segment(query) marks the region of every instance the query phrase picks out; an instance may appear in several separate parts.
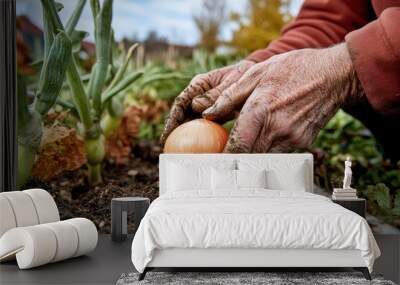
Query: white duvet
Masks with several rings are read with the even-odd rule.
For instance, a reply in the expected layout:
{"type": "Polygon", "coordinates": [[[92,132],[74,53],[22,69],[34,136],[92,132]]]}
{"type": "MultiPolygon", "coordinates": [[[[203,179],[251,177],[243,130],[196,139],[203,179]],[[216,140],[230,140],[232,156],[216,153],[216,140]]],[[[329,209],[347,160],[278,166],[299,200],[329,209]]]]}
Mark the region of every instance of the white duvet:
{"type": "Polygon", "coordinates": [[[372,271],[374,261],[380,254],[379,248],[365,219],[354,213],[341,207],[325,197],[305,192],[250,189],[230,192],[208,195],[204,192],[200,195],[195,191],[173,192],[157,198],[152,204],[141,222],[132,244],[132,261],[136,269],[141,273],[152,258],[155,249],[176,248],[258,248],[345,249],[359,249],[367,267],[372,271]]]}

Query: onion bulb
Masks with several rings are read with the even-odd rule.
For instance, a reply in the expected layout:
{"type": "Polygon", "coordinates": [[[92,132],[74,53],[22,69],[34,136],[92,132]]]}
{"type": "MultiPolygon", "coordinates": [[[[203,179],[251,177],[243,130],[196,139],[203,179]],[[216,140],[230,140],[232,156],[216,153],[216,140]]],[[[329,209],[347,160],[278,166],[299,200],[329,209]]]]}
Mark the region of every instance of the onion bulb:
{"type": "Polygon", "coordinates": [[[164,153],[218,153],[222,152],[229,137],[228,132],[221,125],[205,119],[195,119],[178,126],[168,137],[165,143],[164,149],[164,153]]]}

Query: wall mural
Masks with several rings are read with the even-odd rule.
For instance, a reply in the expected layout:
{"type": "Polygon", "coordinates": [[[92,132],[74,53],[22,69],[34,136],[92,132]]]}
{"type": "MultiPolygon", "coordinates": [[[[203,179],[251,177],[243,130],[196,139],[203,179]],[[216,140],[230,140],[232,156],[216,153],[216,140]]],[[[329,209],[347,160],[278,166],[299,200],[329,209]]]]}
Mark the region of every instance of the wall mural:
{"type": "MultiPolygon", "coordinates": [[[[101,232],[110,232],[110,204],[113,197],[139,196],[154,199],[158,196],[158,156],[164,150],[160,140],[169,113],[172,121],[177,116],[186,116],[185,120],[202,117],[194,111],[178,113],[173,102],[179,94],[190,92],[190,83],[193,77],[226,66],[232,66],[255,50],[263,48],[279,36],[280,29],[296,15],[300,1],[273,1],[259,7],[256,1],[241,1],[246,10],[221,1],[206,1],[196,10],[187,9],[179,14],[185,24],[176,26],[172,20],[169,27],[155,30],[144,22],[142,28],[140,15],[131,14],[132,25],[122,25],[123,20],[130,20],[116,4],[113,11],[112,1],[104,1],[102,7],[91,6],[85,1],[62,1],[53,8],[52,1],[22,1],[17,1],[17,34],[18,104],[18,185],[19,189],[46,188],[57,202],[62,220],[77,216],[90,218],[101,232]],[[263,13],[272,17],[260,18],[263,13]],[[264,26],[274,27],[265,31],[264,26]],[[248,35],[257,35],[251,40],[248,35]],[[175,34],[183,34],[184,39],[175,34]]],[[[314,183],[320,191],[331,194],[334,188],[342,186],[346,158],[352,159],[352,187],[357,189],[357,196],[367,198],[367,212],[400,229],[400,190],[399,151],[393,148],[396,122],[381,122],[378,133],[375,125],[365,118],[371,107],[363,104],[361,115],[346,109],[333,112],[310,146],[303,145],[295,150],[311,152],[314,156],[314,183]],[[388,137],[393,136],[393,143],[388,137]]],[[[202,124],[190,126],[170,143],[175,151],[184,137],[193,138],[200,144],[195,148],[210,147],[214,151],[222,151],[224,147],[200,143],[204,138],[225,143],[235,122],[235,115],[216,122],[223,123],[224,131],[202,124]]],[[[173,13],[166,8],[162,12],[173,18],[173,13]]],[[[239,64],[239,72],[248,68],[239,64]]]]}

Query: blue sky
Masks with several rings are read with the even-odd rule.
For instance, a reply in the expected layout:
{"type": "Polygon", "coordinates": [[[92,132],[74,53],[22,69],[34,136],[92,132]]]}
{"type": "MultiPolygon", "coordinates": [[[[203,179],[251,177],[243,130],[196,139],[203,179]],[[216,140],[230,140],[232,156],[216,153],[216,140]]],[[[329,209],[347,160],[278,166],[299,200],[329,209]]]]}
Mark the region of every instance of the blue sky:
{"type": "MultiPolygon", "coordinates": [[[[202,0],[114,0],[113,26],[118,40],[124,37],[129,37],[135,35],[142,39],[147,35],[149,31],[154,30],[161,36],[167,37],[173,43],[187,44],[191,45],[197,43],[199,36],[193,21],[193,15],[197,13],[201,8],[202,0]]],[[[17,0],[17,14],[27,14],[35,24],[42,26],[40,0],[17,0]]],[[[89,4],[87,3],[80,21],[78,24],[78,29],[85,30],[92,34],[93,28],[89,4]]],[[[243,12],[246,8],[247,0],[226,0],[227,11],[243,12]]],[[[61,18],[65,21],[68,17],[77,1],[78,0],[61,0],[65,7],[61,14],[61,18]]],[[[229,39],[235,27],[233,23],[229,23],[223,27],[222,36],[225,39],[229,39]]],[[[291,7],[291,14],[296,15],[303,0],[293,0],[291,7]]]]}

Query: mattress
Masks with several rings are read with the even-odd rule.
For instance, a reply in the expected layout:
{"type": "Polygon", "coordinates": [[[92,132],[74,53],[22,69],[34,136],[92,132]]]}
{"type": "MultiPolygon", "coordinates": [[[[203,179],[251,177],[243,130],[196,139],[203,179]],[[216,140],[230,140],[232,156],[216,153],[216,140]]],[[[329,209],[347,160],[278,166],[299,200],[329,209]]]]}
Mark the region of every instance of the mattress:
{"type": "Polygon", "coordinates": [[[223,248],[240,249],[308,249],[359,250],[366,266],[372,271],[374,261],[380,254],[379,248],[365,219],[358,215],[334,203],[326,197],[306,192],[257,189],[243,189],[239,191],[214,193],[208,195],[206,192],[193,191],[173,192],[164,194],[153,202],[145,216],[141,222],[132,244],[132,261],[137,271],[142,272],[153,258],[156,250],[176,248],[183,249],[219,249],[223,248]]]}

